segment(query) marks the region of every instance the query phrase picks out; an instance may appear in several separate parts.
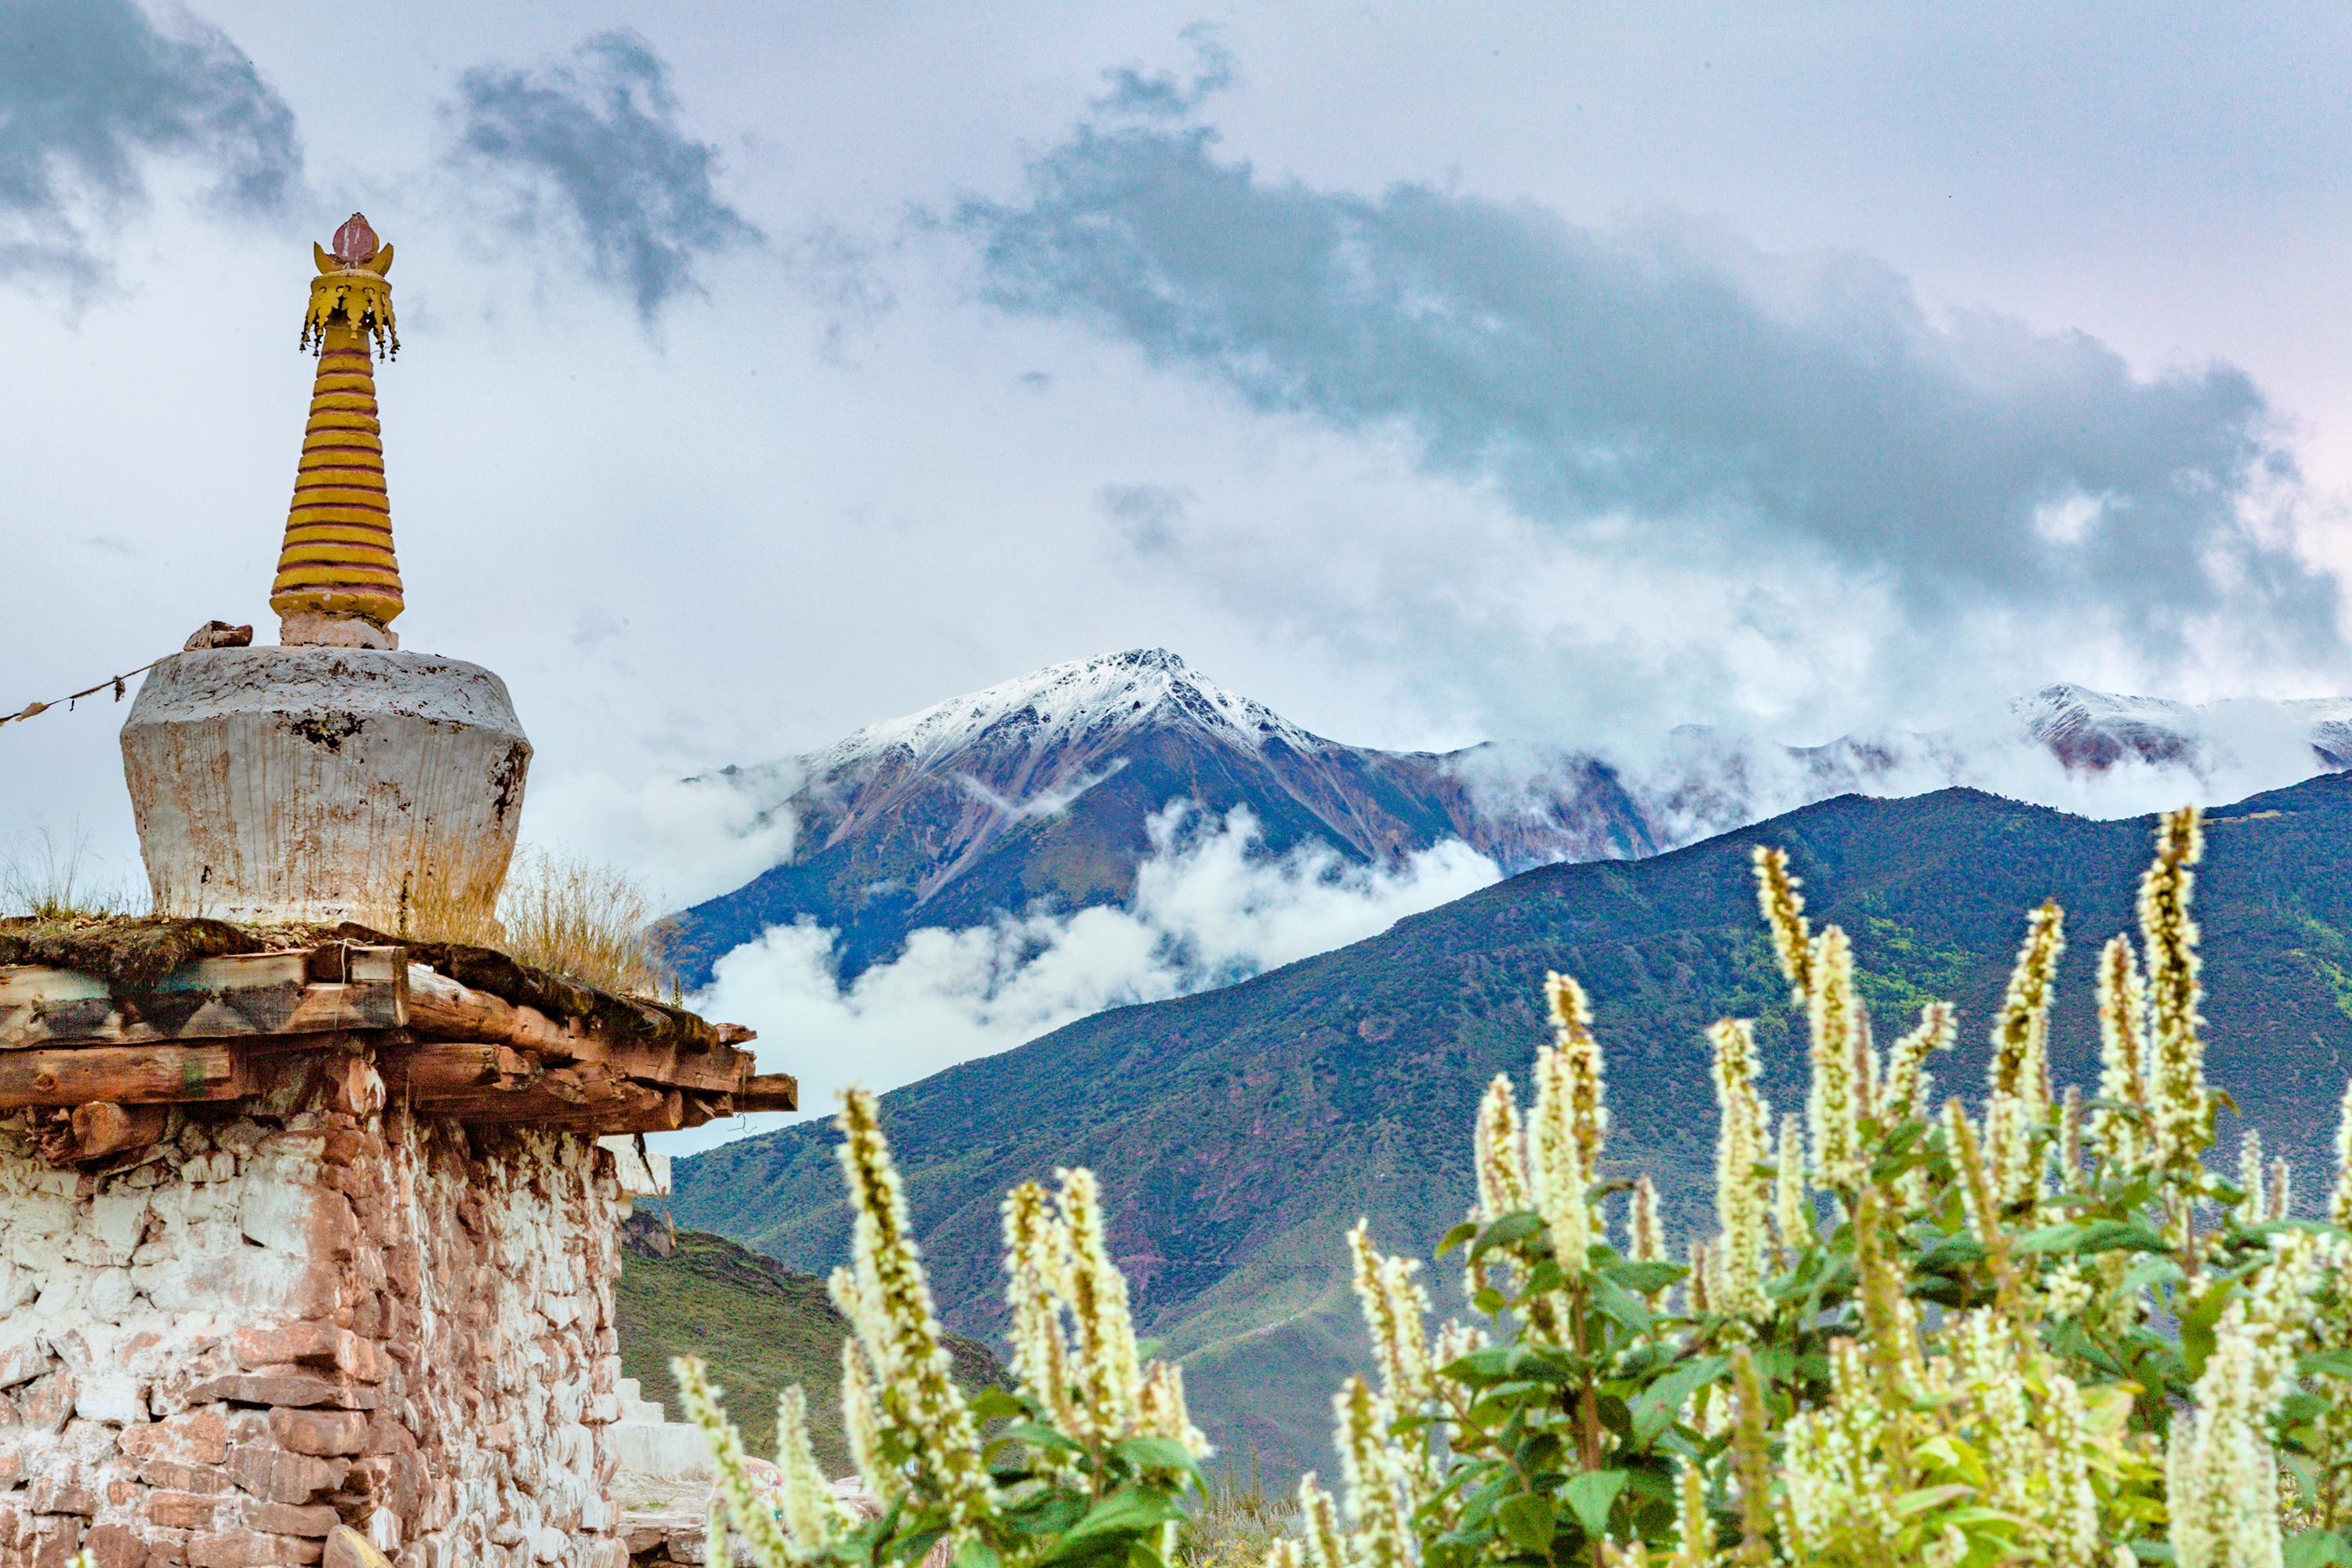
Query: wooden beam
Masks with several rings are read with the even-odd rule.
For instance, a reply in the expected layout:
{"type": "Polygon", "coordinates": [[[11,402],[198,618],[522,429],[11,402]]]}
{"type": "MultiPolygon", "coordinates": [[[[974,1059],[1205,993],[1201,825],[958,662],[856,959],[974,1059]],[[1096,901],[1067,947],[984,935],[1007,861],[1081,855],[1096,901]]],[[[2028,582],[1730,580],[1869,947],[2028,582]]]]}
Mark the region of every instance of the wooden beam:
{"type": "Polygon", "coordinates": [[[0,1052],[72,1042],[110,1045],[401,1027],[404,1024],[406,973],[404,948],[331,943],[317,948],[206,959],[177,969],[150,988],[117,990],[102,978],[75,971],[28,965],[0,967],[0,1052]]]}
{"type": "Polygon", "coordinates": [[[249,1091],[246,1058],[237,1048],[221,1045],[151,1045],[16,1050],[0,1054],[0,1112],[37,1106],[71,1106],[101,1101],[124,1105],[234,1100],[249,1091]]]}
{"type": "Polygon", "coordinates": [[[381,1053],[378,1063],[389,1098],[396,1100],[483,1089],[511,1089],[538,1077],[544,1070],[538,1059],[503,1045],[486,1042],[430,1041],[381,1053]]]}
{"type": "Polygon", "coordinates": [[[680,1091],[625,1083],[614,1084],[604,1098],[593,1100],[577,1100],[542,1081],[516,1089],[482,1089],[415,1096],[409,1102],[415,1112],[447,1116],[471,1123],[525,1124],[597,1134],[674,1130],[686,1124],[686,1102],[680,1091]]]}
{"type": "Polygon", "coordinates": [[[533,1007],[510,1004],[494,994],[470,988],[418,963],[407,966],[408,1011],[414,1027],[425,1034],[467,1040],[486,1040],[526,1047],[569,1061],[585,1042],[586,1030],[560,1024],[533,1007]]]}
{"type": "Polygon", "coordinates": [[[412,1026],[425,1034],[456,1039],[497,1042],[539,1053],[555,1062],[602,1065],[618,1076],[696,1090],[731,1093],[751,1069],[750,1055],[726,1047],[715,1050],[693,1051],[636,1040],[620,1039],[580,1024],[560,1024],[533,1007],[510,1004],[490,994],[470,988],[424,965],[411,963],[408,973],[408,1015],[412,1026]]]}
{"type": "MultiPolygon", "coordinates": [[[[692,1124],[733,1109],[796,1109],[798,1087],[787,1074],[756,1078],[741,1026],[721,1026],[719,1047],[694,1048],[624,1036],[580,1020],[560,1021],[409,962],[403,946],[327,942],[312,948],[206,960],[182,967],[151,988],[118,992],[99,975],[37,966],[0,967],[0,1110],[90,1103],[130,1105],[227,1100],[255,1092],[260,1055],[327,1049],[372,1053],[386,1095],[420,1110],[470,1119],[607,1131],[652,1131],[692,1124]],[[237,1041],[236,1048],[183,1042],[237,1041]]],[[[373,1079],[352,1081],[371,1103],[373,1079]]]]}
{"type": "Polygon", "coordinates": [[[725,1047],[714,1051],[692,1052],[671,1047],[658,1047],[633,1042],[615,1042],[598,1059],[625,1077],[697,1091],[731,1094],[748,1079],[754,1064],[751,1054],[725,1047]]]}
{"type": "Polygon", "coordinates": [[[751,1076],[733,1095],[733,1109],[740,1111],[789,1111],[798,1110],[797,1079],[793,1075],[778,1073],[751,1076]]]}
{"type": "Polygon", "coordinates": [[[684,1097],[684,1126],[689,1128],[699,1126],[712,1120],[722,1118],[734,1114],[736,1110],[732,1096],[724,1094],[688,1094],[684,1097]]]}

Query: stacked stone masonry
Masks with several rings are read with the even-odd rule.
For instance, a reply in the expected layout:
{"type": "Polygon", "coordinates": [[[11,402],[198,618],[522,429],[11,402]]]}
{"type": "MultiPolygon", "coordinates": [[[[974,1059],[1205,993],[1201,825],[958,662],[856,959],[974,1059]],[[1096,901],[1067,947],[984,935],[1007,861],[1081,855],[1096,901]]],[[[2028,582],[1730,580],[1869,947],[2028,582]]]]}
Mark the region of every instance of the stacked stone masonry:
{"type": "Polygon", "coordinates": [[[611,1155],[583,1132],[476,1127],[392,1109],[363,1115],[335,1108],[338,1057],[276,1056],[269,1091],[230,1109],[174,1109],[172,1134],[100,1173],[61,1169],[40,1158],[27,1115],[0,1116],[0,1567],[61,1568],[80,1550],[103,1568],[237,1568],[319,1563],[331,1531],[349,1523],[405,1568],[625,1567],[630,1553],[612,1502],[616,1364],[612,1289],[623,1204],[611,1155]]]}

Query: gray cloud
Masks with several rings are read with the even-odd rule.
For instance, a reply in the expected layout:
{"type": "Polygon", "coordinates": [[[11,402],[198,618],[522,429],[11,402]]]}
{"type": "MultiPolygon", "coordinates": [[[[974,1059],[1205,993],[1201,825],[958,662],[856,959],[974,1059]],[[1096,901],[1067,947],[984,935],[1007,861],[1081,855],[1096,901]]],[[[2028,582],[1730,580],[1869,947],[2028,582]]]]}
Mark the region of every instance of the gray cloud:
{"type": "Polygon", "coordinates": [[[1175,551],[1192,495],[1185,488],[1173,486],[1110,484],[1097,488],[1094,504],[1131,550],[1142,554],[1163,554],[1175,551]]]}
{"type": "Polygon", "coordinates": [[[100,282],[109,270],[88,233],[90,216],[118,213],[145,197],[145,162],[154,156],[187,158],[217,173],[213,200],[236,213],[277,210],[299,179],[302,161],[292,112],[224,32],[184,15],[168,33],[131,0],[9,0],[0,28],[0,277],[47,277],[79,289],[100,282]]]}
{"type": "Polygon", "coordinates": [[[2302,478],[2260,388],[2228,363],[2139,377],[2116,352],[2084,333],[2045,331],[1986,310],[1932,314],[1891,268],[1851,256],[1795,264],[1673,221],[1586,228],[1542,210],[1407,183],[1371,196],[1261,176],[1187,111],[1228,69],[1212,60],[1194,90],[1118,72],[1093,115],[1031,161],[1020,201],[967,200],[956,220],[979,244],[986,296],[1015,313],[1078,321],[1135,345],[1152,362],[1212,378],[1255,407],[1361,436],[1402,432],[1427,471],[1493,489],[1534,525],[1674,563],[1739,562],[1759,548],[1829,564],[1889,590],[1921,635],[1978,608],[2058,616],[2095,611],[2146,654],[2178,658],[2200,621],[2219,616],[2263,647],[2306,658],[2338,647],[2336,581],[2305,564],[2282,537],[2302,494],[2302,478]]]}
{"type": "Polygon", "coordinates": [[[592,36],[566,59],[534,70],[488,65],[466,71],[447,111],[454,134],[452,162],[494,174],[510,205],[508,219],[517,232],[534,231],[553,216],[570,241],[584,244],[591,276],[628,298],[646,322],[680,294],[701,291],[697,264],[727,249],[761,243],[762,237],[717,190],[718,149],[682,130],[666,64],[643,37],[622,29],[592,36]]]}
{"type": "Polygon", "coordinates": [[[1188,79],[1181,79],[1172,72],[1146,72],[1132,67],[1114,68],[1105,72],[1106,91],[1094,101],[1098,113],[1168,119],[1182,119],[1238,81],[1238,63],[1210,24],[1195,22],[1181,33],[1194,47],[1194,67],[1188,79]]]}

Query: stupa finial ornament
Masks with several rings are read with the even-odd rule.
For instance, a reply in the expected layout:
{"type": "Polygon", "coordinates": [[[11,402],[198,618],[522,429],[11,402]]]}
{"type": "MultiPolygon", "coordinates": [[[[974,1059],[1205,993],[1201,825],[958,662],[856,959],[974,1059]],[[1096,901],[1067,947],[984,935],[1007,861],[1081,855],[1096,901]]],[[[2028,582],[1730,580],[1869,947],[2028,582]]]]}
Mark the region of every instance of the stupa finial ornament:
{"type": "Polygon", "coordinates": [[[396,355],[399,346],[387,273],[394,252],[356,212],[333,235],[331,247],[313,246],[318,274],[312,281],[299,343],[318,355],[318,369],[285,537],[269,605],[280,618],[284,644],[395,647],[398,640],[388,626],[404,607],[392,531],[373,368],[374,354],[396,355]]]}
{"type": "Polygon", "coordinates": [[[282,617],[281,646],[194,647],[159,661],[146,676],[121,731],[125,773],[158,911],[263,923],[361,923],[392,932],[488,930],[518,834],[530,749],[503,682],[490,670],[443,656],[400,649],[387,626],[402,610],[373,378],[375,345],[392,346],[391,249],[356,213],[316,255],[302,342],[319,352],[315,386],[270,606],[282,617]]]}

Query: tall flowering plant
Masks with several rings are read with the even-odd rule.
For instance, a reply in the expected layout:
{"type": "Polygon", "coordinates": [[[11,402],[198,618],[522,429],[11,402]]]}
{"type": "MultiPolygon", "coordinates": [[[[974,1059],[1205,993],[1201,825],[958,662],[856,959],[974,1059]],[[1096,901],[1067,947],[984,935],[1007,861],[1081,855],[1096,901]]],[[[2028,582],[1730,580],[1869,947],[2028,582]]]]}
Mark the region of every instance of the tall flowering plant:
{"type": "Polygon", "coordinates": [[[1336,1403],[1343,1499],[1303,1482],[1304,1538],[1276,1546],[1267,1568],[1465,1568],[1482,1563],[1671,1568],[1762,1565],[2108,1568],[2147,1561],[2212,1568],[2352,1563],[2352,1093],[2327,1224],[2294,1220],[2290,1173],[2249,1133],[2233,1178],[2208,1167],[2218,1097],[2203,1079],[2198,934],[2189,902],[2203,839],[2197,812],[2163,817],[2138,903],[2139,942],[2119,934],[2099,957],[2102,1077],[2092,1096],[2053,1085],[2047,1038],[2065,921],[2055,903],[2032,911],[1998,1019],[1982,1100],[1933,1102],[1928,1062],[1953,1043],[1956,1012],[1937,1002],[1883,1050],[1862,1000],[1845,933],[1812,927],[1783,853],[1757,852],[1759,901],[1808,1047],[1807,1103],[1771,1129],[1748,1021],[1726,1019],[1709,1032],[1719,1122],[1713,1233],[1668,1259],[1649,1182],[1633,1184],[1621,1234],[1603,1224],[1603,1204],[1623,1184],[1593,1181],[1608,1121],[1586,998],[1565,976],[1548,982],[1556,1039],[1538,1052],[1531,1108],[1497,1078],[1475,1122],[1477,1203],[1440,1249],[1461,1257],[1475,1321],[1424,1331],[1431,1306],[1412,1269],[1353,1236],[1357,1288],[1376,1347],[1378,1384],[1351,1380],[1336,1403]]]}
{"type": "Polygon", "coordinates": [[[1007,1291],[1015,1327],[1015,1391],[989,1390],[968,1401],[955,1384],[898,1179],[869,1092],[850,1090],[837,1117],[840,1161],[856,1215],[853,1265],[833,1274],[830,1292],[855,1331],[842,1347],[841,1408],[859,1479],[880,1508],[863,1519],[828,1484],[811,1447],[804,1390],[794,1384],[779,1400],[775,1486],[761,1486],[699,1360],[675,1362],[684,1409],[709,1441],[716,1476],[709,1531],[712,1568],[728,1568],[729,1528],[761,1568],[918,1563],[946,1542],[957,1568],[1160,1568],[1173,1558],[1181,1497],[1201,1486],[1198,1463],[1210,1450],[1188,1415],[1180,1369],[1139,1356],[1124,1280],[1106,1252],[1099,1191],[1089,1171],[1061,1171],[1055,1190],[1024,1183],[1003,1204],[1007,1291]]]}
{"type": "MultiPolygon", "coordinates": [[[[1474,1122],[1475,1204],[1438,1250],[1458,1265],[1471,1316],[1439,1323],[1418,1262],[1382,1253],[1362,1223],[1346,1237],[1374,1363],[1336,1394],[1337,1495],[1312,1474],[1300,1483],[1301,1534],[1271,1546],[1265,1568],[2313,1568],[2352,1559],[2352,1085],[2326,1221],[2294,1219],[2291,1173],[2248,1135],[2231,1174],[2210,1166],[2220,1096],[2205,1084],[2194,876],[2204,845],[2196,811],[2163,817],[2138,901],[2138,942],[2119,934],[2098,956],[2101,1078],[2090,1094],[2053,1081],[2048,1032],[2066,927],[2055,903],[2029,913],[1977,1105],[1934,1099],[1930,1063],[1956,1039],[1957,1011],[1939,1001],[1881,1048],[1843,931],[1813,928],[1784,854],[1757,851],[1758,900],[1808,1051],[1806,1103],[1778,1119],[1761,1094],[1753,1021],[1727,1018],[1707,1032],[1719,1121],[1712,1228],[1670,1257],[1654,1184],[1598,1179],[1609,1131],[1604,1066],[1584,989],[1563,974],[1545,984],[1554,1037],[1536,1053],[1529,1100],[1497,1077],[1474,1122]]],[[[1178,1370],[1140,1361],[1091,1173],[1015,1188],[1003,1209],[1017,1389],[965,1401],[954,1385],[871,1096],[851,1094],[840,1116],[843,1168],[858,1217],[855,1264],[833,1280],[856,1336],[845,1346],[842,1399],[858,1468],[882,1515],[854,1521],[816,1469],[798,1388],[780,1406],[779,1490],[761,1492],[698,1363],[677,1365],[688,1410],[710,1436],[720,1478],[717,1510],[762,1564],[910,1563],[949,1542],[960,1568],[1087,1563],[1162,1568],[1205,1446],[1187,1417],[1178,1370]]]]}

